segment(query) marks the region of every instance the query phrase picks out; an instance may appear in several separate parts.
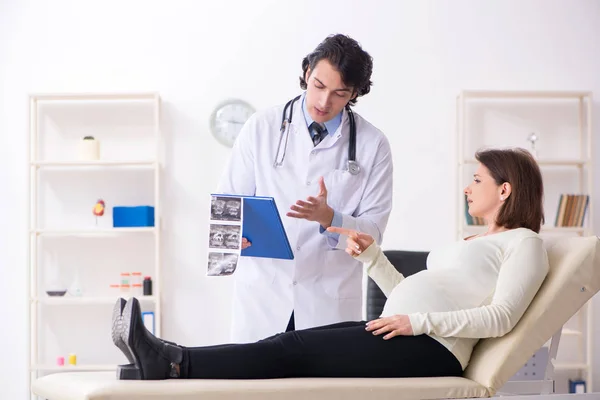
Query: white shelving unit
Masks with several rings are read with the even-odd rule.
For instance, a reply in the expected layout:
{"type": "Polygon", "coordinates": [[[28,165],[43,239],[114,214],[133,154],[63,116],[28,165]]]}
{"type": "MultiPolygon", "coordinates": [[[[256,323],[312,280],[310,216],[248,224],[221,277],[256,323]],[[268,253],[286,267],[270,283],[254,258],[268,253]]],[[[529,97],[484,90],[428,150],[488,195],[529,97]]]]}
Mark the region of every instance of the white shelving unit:
{"type": "MultiPolygon", "coordinates": [[[[551,169],[558,170],[575,170],[578,176],[576,190],[591,197],[583,227],[553,227],[558,206],[554,204],[544,206],[546,223],[542,228],[540,233],[554,236],[567,235],[578,235],[583,236],[594,235],[592,224],[593,218],[593,207],[592,196],[593,192],[592,145],[592,92],[564,91],[461,91],[456,100],[456,126],[457,134],[456,149],[457,171],[457,185],[459,189],[458,208],[456,215],[457,237],[459,238],[486,231],[487,226],[467,225],[465,217],[465,205],[462,190],[469,182],[466,177],[467,169],[474,169],[477,162],[473,157],[473,153],[466,152],[465,148],[475,132],[469,127],[468,106],[474,102],[482,101],[491,103],[498,102],[505,105],[504,112],[508,115],[510,110],[507,104],[516,109],[533,102],[539,107],[546,105],[577,104],[576,120],[579,142],[578,154],[572,154],[564,159],[555,157],[546,158],[542,155],[537,160],[543,173],[551,169]]],[[[577,321],[578,329],[563,328],[561,344],[573,338],[578,342],[578,362],[556,362],[555,370],[574,372],[586,381],[588,393],[593,391],[593,320],[592,303],[590,300],[573,319],[577,321]]],[[[520,142],[508,141],[494,144],[482,143],[483,147],[492,146],[529,148],[525,136],[520,142]]],[[[514,117],[511,122],[513,126],[523,122],[525,118],[514,117]]],[[[546,192],[549,186],[558,184],[554,182],[549,182],[544,181],[546,192]]],[[[549,140],[542,132],[540,141],[549,140]]],[[[482,136],[482,131],[476,133],[482,136]]]]}
{"type": "Polygon", "coordinates": [[[126,235],[147,233],[148,234],[154,234],[156,231],[156,227],[142,227],[138,228],[120,228],[116,229],[108,228],[86,229],[36,229],[31,231],[31,233],[40,236],[109,236],[126,235]]]}
{"type": "MultiPolygon", "coordinates": [[[[40,345],[46,335],[53,334],[40,322],[43,312],[53,312],[61,318],[71,316],[74,311],[84,309],[83,313],[97,314],[98,321],[106,328],[105,336],[110,337],[110,317],[113,305],[119,297],[129,298],[133,293],[109,291],[107,286],[90,295],[53,297],[47,295],[41,282],[45,267],[40,254],[44,241],[80,240],[100,246],[108,240],[121,245],[131,239],[151,241],[154,248],[145,256],[153,262],[146,273],[152,277],[152,296],[135,295],[140,299],[142,307],[149,306],[155,313],[155,334],[161,335],[161,203],[160,199],[161,185],[162,136],[160,126],[160,96],[156,93],[117,93],[101,94],[90,93],[85,94],[38,94],[30,96],[29,157],[29,197],[30,201],[28,238],[29,256],[27,293],[29,322],[29,384],[42,373],[54,373],[72,371],[106,371],[115,370],[118,363],[124,362],[124,358],[116,358],[110,363],[93,363],[88,356],[86,362],[68,365],[67,349],[64,354],[65,366],[58,366],[47,356],[42,360],[40,345]],[[134,228],[113,228],[112,224],[100,226],[76,226],[55,226],[44,223],[41,211],[44,207],[42,184],[48,175],[61,177],[63,182],[73,178],[85,180],[87,176],[94,176],[105,185],[110,185],[102,174],[111,173],[115,176],[115,170],[118,175],[127,174],[146,174],[153,187],[148,190],[154,209],[154,226],[134,228]],[[114,151],[105,158],[102,146],[100,159],[96,161],[78,161],[73,149],[74,136],[60,131],[71,116],[77,120],[77,129],[93,129],[112,141],[119,141],[119,131],[131,134],[129,145],[150,142],[143,157],[129,157],[131,147],[121,151],[121,145],[113,146],[114,151]],[[144,123],[140,131],[135,131],[128,114],[121,112],[119,119],[125,122],[119,129],[109,126],[113,122],[110,117],[95,119],[81,116],[82,107],[99,107],[105,114],[123,107],[132,107],[133,113],[137,110],[144,123]],[[48,124],[48,115],[43,114],[44,107],[58,107],[58,122],[54,121],[53,130],[58,132],[59,144],[50,151],[44,151],[45,146],[50,146],[43,134],[42,124],[48,124]]],[[[61,198],[68,198],[79,189],[75,184],[64,192],[57,190],[51,194],[61,198]]],[[[72,327],[73,337],[85,335],[86,326],[75,321],[72,327]]],[[[90,340],[89,349],[98,348],[99,344],[90,340]]],[[[93,204],[89,204],[89,218],[94,219],[91,211],[93,204]]],[[[85,269],[84,259],[76,268],[85,269]]],[[[57,337],[64,343],[70,339],[57,337]]],[[[116,204],[106,205],[107,210],[116,204]]],[[[103,222],[109,222],[105,214],[103,222]]],[[[70,210],[65,206],[63,212],[70,210]]],[[[136,257],[128,253],[127,257],[136,257]]]]}
{"type": "Polygon", "coordinates": [[[116,366],[111,364],[107,364],[103,365],[100,364],[96,365],[90,364],[83,366],[66,366],[46,365],[41,364],[37,365],[34,365],[30,368],[34,371],[59,372],[66,372],[89,371],[116,371],[116,366]]]}
{"type": "MultiPolygon", "coordinates": [[[[114,305],[117,297],[113,296],[101,297],[83,296],[81,297],[35,297],[30,299],[31,303],[35,303],[49,305],[114,305]]],[[[151,303],[156,302],[157,296],[143,296],[138,298],[142,303],[147,302],[151,303]]]]}
{"type": "Polygon", "coordinates": [[[152,161],[138,160],[120,160],[118,161],[33,161],[31,164],[36,167],[43,168],[49,168],[56,167],[54,168],[67,167],[74,168],[78,167],[82,168],[97,167],[142,167],[151,169],[156,167],[156,162],[152,161]]]}

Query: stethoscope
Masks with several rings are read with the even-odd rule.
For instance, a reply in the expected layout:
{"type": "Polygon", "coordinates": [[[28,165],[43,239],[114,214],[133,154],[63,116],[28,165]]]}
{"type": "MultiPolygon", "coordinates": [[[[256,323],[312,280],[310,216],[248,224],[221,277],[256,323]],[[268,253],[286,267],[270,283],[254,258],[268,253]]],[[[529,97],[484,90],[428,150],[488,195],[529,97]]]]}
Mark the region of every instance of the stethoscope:
{"type": "MultiPolygon", "coordinates": [[[[274,164],[274,168],[283,166],[287,145],[290,127],[292,120],[294,103],[301,98],[302,94],[286,102],[283,111],[280,132],[280,137],[274,164]],[[282,153],[281,151],[281,145],[285,135],[285,141],[282,153]],[[281,159],[279,159],[280,151],[281,153],[281,159]],[[288,114],[288,108],[289,110],[289,117],[288,114]]],[[[346,105],[346,109],[348,113],[350,128],[350,132],[347,167],[348,172],[356,176],[360,171],[360,167],[356,161],[356,129],[354,116],[350,106],[346,105]]]]}

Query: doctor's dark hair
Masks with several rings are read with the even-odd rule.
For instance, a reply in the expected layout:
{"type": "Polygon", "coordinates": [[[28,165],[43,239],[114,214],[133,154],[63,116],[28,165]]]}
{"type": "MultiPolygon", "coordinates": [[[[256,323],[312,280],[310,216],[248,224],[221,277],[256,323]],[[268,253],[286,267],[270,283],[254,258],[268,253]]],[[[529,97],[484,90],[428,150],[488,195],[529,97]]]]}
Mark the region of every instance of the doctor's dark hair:
{"type": "MultiPolygon", "coordinates": [[[[315,50],[304,58],[302,62],[302,68],[303,72],[300,78],[300,86],[303,90],[307,89],[306,75],[308,68],[313,71],[318,62],[325,59],[330,62],[341,75],[342,80],[346,86],[353,87],[358,98],[370,92],[371,84],[372,86],[371,77],[373,66],[372,57],[360,47],[357,41],[347,36],[341,34],[337,34],[327,37],[324,41],[319,44],[315,50]]],[[[356,98],[349,101],[351,105],[356,104],[356,98]]]]}
{"type": "Polygon", "coordinates": [[[544,216],[543,201],[544,194],[543,181],[540,169],[535,159],[527,150],[520,148],[510,149],[491,149],[478,151],[475,156],[477,160],[486,167],[497,185],[501,185],[507,181],[511,186],[511,193],[501,207],[496,218],[497,225],[510,229],[524,227],[538,233],[545,220],[544,216]]]}

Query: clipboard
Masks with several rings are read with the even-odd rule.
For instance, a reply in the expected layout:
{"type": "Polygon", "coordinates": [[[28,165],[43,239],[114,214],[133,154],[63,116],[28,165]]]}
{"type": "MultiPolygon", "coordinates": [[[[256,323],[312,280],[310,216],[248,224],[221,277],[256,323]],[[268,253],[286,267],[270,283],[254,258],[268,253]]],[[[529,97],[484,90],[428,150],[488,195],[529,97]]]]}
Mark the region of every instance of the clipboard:
{"type": "Polygon", "coordinates": [[[212,194],[212,196],[238,198],[242,198],[242,236],[248,239],[252,245],[245,249],[241,250],[240,256],[293,260],[294,256],[284,227],[274,199],[273,197],[251,196],[242,196],[223,194],[212,194]]]}

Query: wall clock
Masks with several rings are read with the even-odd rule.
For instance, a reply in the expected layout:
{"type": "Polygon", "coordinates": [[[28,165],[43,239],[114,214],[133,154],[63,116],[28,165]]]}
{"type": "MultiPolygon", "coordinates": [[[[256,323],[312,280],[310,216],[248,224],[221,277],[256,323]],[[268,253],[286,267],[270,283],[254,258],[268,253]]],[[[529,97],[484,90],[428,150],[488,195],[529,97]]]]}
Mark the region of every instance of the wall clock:
{"type": "Polygon", "coordinates": [[[256,110],[248,103],[239,99],[228,99],[215,107],[210,117],[210,129],[214,137],[225,146],[232,147],[243,126],[250,117],[256,110]]]}

